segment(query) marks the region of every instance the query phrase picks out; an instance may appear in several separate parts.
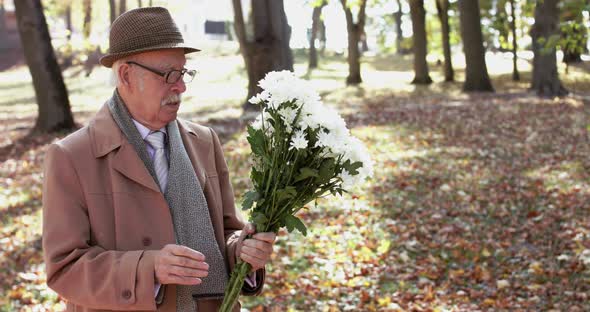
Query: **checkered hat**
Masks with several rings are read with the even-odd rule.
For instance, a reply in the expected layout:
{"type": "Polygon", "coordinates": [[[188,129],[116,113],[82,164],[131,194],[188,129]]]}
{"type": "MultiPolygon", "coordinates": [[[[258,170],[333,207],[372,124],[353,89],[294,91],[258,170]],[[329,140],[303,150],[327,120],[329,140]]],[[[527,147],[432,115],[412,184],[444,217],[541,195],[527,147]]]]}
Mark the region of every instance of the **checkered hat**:
{"type": "Polygon", "coordinates": [[[164,49],[183,48],[185,53],[195,52],[200,50],[189,46],[185,44],[181,33],[172,18],[168,10],[162,7],[148,7],[130,10],[124,13],[117,18],[111,26],[109,37],[109,52],[100,59],[100,63],[104,66],[110,68],[116,60],[133,54],[150,51],[164,49]]]}

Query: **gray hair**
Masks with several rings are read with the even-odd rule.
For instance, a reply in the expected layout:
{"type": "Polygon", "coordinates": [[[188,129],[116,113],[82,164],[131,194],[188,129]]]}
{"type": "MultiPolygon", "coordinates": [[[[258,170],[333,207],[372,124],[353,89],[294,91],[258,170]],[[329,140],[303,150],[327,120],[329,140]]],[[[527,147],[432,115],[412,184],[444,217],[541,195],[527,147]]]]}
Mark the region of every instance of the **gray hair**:
{"type": "MultiPolygon", "coordinates": [[[[119,77],[118,76],[118,72],[119,68],[121,65],[126,63],[129,59],[130,58],[122,58],[117,60],[116,60],[111,67],[110,84],[113,87],[118,87],[120,83],[119,77]]],[[[144,91],[144,74],[142,71],[139,75],[139,87],[140,91],[144,91]]]]}
{"type": "Polygon", "coordinates": [[[120,65],[124,63],[124,59],[118,59],[112,64],[110,78],[109,82],[111,87],[118,87],[120,82],[118,75],[118,72],[120,65]]]}

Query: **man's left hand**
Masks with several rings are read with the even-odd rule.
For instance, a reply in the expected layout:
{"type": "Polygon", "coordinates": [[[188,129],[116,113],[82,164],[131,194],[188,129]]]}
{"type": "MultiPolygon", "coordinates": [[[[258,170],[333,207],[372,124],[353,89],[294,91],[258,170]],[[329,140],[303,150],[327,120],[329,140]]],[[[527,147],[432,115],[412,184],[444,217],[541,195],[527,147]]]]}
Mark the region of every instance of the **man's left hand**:
{"type": "Polygon", "coordinates": [[[253,224],[247,224],[242,231],[239,241],[236,253],[242,260],[250,264],[254,271],[263,268],[269,261],[273,251],[274,242],[276,238],[276,234],[271,232],[256,233],[255,228],[253,224]],[[244,238],[249,235],[253,235],[249,240],[244,238]]]}

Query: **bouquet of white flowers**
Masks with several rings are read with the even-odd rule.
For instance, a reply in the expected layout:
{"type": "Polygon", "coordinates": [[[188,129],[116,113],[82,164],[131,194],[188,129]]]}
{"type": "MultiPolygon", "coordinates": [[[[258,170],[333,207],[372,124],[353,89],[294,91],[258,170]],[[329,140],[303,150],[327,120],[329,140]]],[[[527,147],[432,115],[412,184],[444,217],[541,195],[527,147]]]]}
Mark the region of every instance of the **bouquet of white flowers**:
{"type": "MultiPolygon", "coordinates": [[[[246,193],[242,206],[244,210],[251,209],[250,220],[256,227],[257,232],[278,232],[280,228],[286,226],[289,232],[296,229],[306,236],[306,226],[294,214],[309,202],[329,193],[341,194],[372,175],[373,166],[367,150],[360,140],[351,136],[344,121],[335,110],[322,104],[318,94],[307,82],[296,77],[291,71],[269,72],[258,84],[264,90],[248,101],[255,105],[261,105],[261,113],[253,124],[248,127],[248,141],[251,147],[254,166],[250,172],[254,188],[246,193]]],[[[231,311],[238,297],[246,275],[251,269],[250,265],[241,261],[235,266],[226,290],[224,300],[220,311],[231,311]]]]}

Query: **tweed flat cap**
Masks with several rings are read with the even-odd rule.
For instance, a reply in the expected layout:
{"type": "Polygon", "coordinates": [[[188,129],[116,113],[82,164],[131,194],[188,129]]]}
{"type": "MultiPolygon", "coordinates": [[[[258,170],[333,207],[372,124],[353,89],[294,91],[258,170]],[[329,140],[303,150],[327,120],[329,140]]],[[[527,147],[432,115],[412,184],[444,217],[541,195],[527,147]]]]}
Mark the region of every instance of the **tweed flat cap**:
{"type": "Polygon", "coordinates": [[[177,27],[168,10],[162,7],[148,7],[130,10],[124,13],[117,18],[111,26],[109,37],[109,52],[100,59],[100,63],[106,67],[111,67],[116,60],[127,56],[143,52],[165,49],[183,48],[185,53],[197,52],[201,50],[186,45],[181,33],[177,27]]]}

